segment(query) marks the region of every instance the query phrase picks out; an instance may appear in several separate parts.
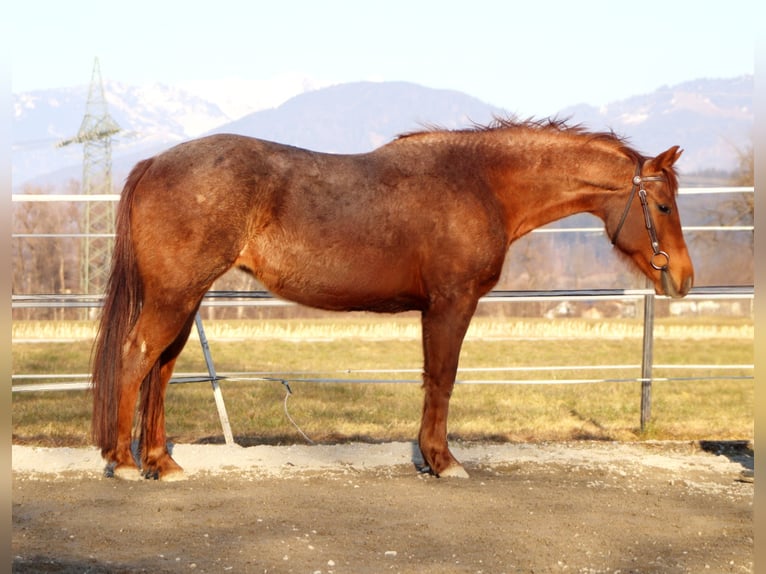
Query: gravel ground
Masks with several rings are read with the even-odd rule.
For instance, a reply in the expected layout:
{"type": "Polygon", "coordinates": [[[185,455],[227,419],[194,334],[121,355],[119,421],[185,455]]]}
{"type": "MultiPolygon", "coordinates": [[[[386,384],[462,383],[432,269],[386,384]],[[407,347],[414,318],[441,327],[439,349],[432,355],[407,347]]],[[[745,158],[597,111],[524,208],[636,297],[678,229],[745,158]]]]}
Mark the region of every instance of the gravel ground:
{"type": "Polygon", "coordinates": [[[186,481],[171,483],[152,481],[125,482],[103,477],[103,464],[96,449],[13,447],[13,571],[74,573],[257,572],[335,573],[398,572],[546,573],[753,572],[753,462],[751,449],[692,443],[575,443],[539,444],[456,444],[452,449],[471,475],[471,479],[440,479],[418,472],[417,448],[409,443],[237,447],[176,444],[172,454],[188,473],[186,481]]]}

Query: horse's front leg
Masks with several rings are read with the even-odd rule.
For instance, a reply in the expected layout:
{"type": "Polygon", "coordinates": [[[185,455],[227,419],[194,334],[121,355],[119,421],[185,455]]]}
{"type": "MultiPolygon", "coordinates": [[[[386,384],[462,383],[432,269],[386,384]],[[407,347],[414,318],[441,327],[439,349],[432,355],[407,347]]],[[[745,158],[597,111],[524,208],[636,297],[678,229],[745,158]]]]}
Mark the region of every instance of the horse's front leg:
{"type": "Polygon", "coordinates": [[[468,474],[450,451],[447,444],[447,423],[450,400],[455,380],[462,343],[476,305],[476,300],[441,301],[422,313],[422,329],[424,360],[424,400],[419,439],[419,446],[422,454],[431,471],[439,477],[456,477],[467,478],[468,474]]]}

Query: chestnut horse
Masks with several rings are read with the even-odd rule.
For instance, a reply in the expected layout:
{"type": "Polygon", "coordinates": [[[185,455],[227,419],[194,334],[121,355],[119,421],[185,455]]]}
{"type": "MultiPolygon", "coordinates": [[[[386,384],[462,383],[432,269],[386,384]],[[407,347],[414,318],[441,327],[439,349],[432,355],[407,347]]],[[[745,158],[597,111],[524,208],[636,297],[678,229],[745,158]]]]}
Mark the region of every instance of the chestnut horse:
{"type": "Polygon", "coordinates": [[[692,287],[693,273],[676,205],[677,178],[674,165],[681,153],[677,145],[653,158],[644,157],[612,133],[594,133],[556,121],[524,122],[497,119],[491,126],[452,131],[432,130],[407,134],[371,152],[357,155],[326,154],[237,135],[215,135],[183,143],[136,165],[128,177],[119,203],[111,273],[93,354],[93,437],[107,463],[107,473],[122,478],[181,479],[183,472],[166,448],[164,397],[177,358],[187,340],[202,298],[217,278],[234,266],[250,272],[273,294],[304,305],[338,311],[359,310],[392,313],[410,310],[421,311],[424,403],[418,440],[425,461],[436,476],[468,476],[447,445],[447,418],[462,342],[478,302],[498,281],[510,243],[540,226],[578,212],[598,215],[616,248],[652,281],[658,294],[683,297],[692,287]],[[138,394],[140,469],[130,451],[138,394]]]}

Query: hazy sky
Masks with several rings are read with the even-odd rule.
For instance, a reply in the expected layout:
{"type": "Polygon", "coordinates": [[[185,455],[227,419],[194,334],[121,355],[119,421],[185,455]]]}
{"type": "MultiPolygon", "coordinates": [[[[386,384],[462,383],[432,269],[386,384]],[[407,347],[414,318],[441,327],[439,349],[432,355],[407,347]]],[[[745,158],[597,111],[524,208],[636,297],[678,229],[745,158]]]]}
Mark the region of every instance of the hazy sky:
{"type": "Polygon", "coordinates": [[[14,1],[10,33],[13,92],[88,84],[94,58],[98,56],[104,78],[132,84],[159,83],[178,86],[192,81],[231,78],[263,80],[286,74],[305,75],[325,84],[364,80],[407,80],[431,87],[460,90],[520,115],[549,115],[568,105],[582,102],[597,105],[697,78],[731,77],[754,73],[757,0],[724,2],[655,0],[623,1],[492,0],[387,0],[383,1],[285,0],[256,1],[134,0],[129,1],[14,1]]]}

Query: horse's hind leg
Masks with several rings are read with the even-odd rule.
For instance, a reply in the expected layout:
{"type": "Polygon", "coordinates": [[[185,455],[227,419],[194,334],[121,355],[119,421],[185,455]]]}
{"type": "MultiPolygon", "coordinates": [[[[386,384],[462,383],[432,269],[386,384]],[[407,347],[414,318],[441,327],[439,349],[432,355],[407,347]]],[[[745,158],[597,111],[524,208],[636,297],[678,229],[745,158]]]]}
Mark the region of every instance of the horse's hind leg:
{"type": "MultiPolygon", "coordinates": [[[[173,367],[171,361],[164,370],[159,362],[163,354],[178,338],[188,320],[188,312],[174,312],[151,305],[144,305],[139,319],[123,345],[122,368],[119,378],[121,382],[118,407],[117,438],[114,449],[103,453],[107,460],[113,476],[126,479],[139,479],[141,475],[132,454],[133,424],[139,389],[143,387],[143,392],[160,390],[159,396],[164,396],[164,388],[159,383],[165,374],[168,380],[173,367]]],[[[164,404],[152,414],[162,413],[161,421],[164,435],[164,404]]],[[[157,393],[146,396],[148,400],[156,397],[157,393]]]]}
{"type": "Polygon", "coordinates": [[[189,317],[175,340],[164,350],[154,368],[160,372],[147,378],[141,389],[140,418],[140,447],[143,477],[169,481],[183,479],[183,470],[171,456],[167,448],[167,440],[165,426],[165,394],[177,359],[184,347],[189,336],[196,314],[196,310],[189,317]]]}
{"type": "Polygon", "coordinates": [[[423,312],[422,321],[422,330],[424,357],[424,401],[419,439],[420,450],[431,471],[439,477],[468,477],[467,473],[449,450],[447,443],[447,423],[449,403],[453,388],[463,339],[476,306],[476,300],[451,301],[441,300],[432,304],[429,309],[423,312]]]}

